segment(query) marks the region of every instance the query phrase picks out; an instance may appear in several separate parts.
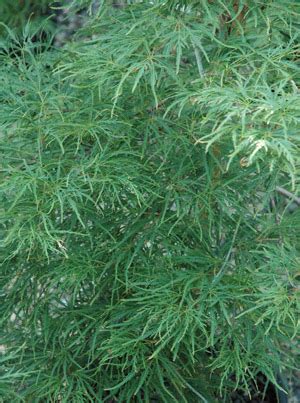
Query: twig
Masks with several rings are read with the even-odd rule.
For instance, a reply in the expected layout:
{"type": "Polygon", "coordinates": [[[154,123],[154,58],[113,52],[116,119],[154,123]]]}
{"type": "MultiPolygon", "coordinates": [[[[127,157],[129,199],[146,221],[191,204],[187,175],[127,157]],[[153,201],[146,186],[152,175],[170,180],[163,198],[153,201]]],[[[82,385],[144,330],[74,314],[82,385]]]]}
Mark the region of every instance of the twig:
{"type": "Polygon", "coordinates": [[[299,207],[300,205],[300,197],[295,196],[294,194],[281,187],[277,186],[276,189],[277,192],[282,195],[288,198],[292,199],[292,201],[296,203],[299,207]]]}
{"type": "Polygon", "coordinates": [[[276,211],[276,203],[274,198],[271,198],[270,203],[271,211],[272,209],[275,213],[275,220],[276,224],[279,224],[280,222],[278,215],[276,211]]]}
{"type": "Polygon", "coordinates": [[[112,2],[112,6],[115,8],[121,8],[125,7],[125,4],[121,1],[115,1],[115,0],[112,2]]]}

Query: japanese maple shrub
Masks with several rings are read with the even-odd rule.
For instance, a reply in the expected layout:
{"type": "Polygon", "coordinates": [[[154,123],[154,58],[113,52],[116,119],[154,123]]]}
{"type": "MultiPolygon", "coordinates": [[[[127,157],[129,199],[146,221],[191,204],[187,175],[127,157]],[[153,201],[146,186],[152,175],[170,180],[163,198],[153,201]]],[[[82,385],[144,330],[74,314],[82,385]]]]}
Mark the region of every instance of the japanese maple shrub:
{"type": "Polygon", "coordinates": [[[295,365],[299,304],[300,224],[299,120],[300,116],[299,73],[300,3],[286,0],[215,0],[154,0],[122,2],[72,2],[69,12],[84,12],[85,24],[64,47],[54,46],[53,31],[40,42],[37,24],[24,23],[21,35],[10,17],[1,26],[0,61],[0,232],[1,236],[0,253],[0,400],[22,402],[199,402],[229,401],[233,390],[238,389],[252,395],[258,374],[279,387],[278,375],[295,365]]]}

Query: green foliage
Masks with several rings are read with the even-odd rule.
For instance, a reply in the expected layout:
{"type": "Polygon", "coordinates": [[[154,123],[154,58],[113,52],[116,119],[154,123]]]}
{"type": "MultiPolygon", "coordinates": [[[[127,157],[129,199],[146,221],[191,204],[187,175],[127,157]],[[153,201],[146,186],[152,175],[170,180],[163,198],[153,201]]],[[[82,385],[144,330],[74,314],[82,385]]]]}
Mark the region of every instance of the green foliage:
{"type": "MultiPolygon", "coordinates": [[[[290,214],[284,198],[276,192],[276,185],[295,193],[300,190],[299,173],[299,25],[300,7],[296,1],[162,1],[122,3],[122,7],[113,7],[109,2],[91,7],[89,21],[69,44],[56,50],[50,43],[34,42],[28,32],[23,39],[9,29],[3,30],[0,54],[0,201],[0,298],[1,342],[0,399],[30,402],[174,402],[228,401],[233,390],[238,387],[249,392],[249,384],[261,372],[274,384],[278,373],[294,366],[293,344],[297,339],[299,320],[300,207],[290,214]]],[[[73,3],[80,7],[88,2],[73,3]]]]}
{"type": "Polygon", "coordinates": [[[1,22],[14,26],[17,30],[23,26],[27,24],[28,18],[34,19],[43,15],[49,10],[49,6],[51,2],[44,0],[1,0],[0,4],[0,8],[1,22]]]}

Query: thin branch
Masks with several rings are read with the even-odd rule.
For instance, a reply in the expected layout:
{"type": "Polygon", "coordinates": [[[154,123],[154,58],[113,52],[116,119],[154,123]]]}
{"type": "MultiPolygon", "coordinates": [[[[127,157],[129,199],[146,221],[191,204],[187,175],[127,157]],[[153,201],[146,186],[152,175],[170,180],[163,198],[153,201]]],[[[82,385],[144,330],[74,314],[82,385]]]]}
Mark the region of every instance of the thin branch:
{"type": "Polygon", "coordinates": [[[115,8],[122,8],[126,5],[121,1],[115,1],[115,0],[112,2],[112,6],[115,8]]]}
{"type": "Polygon", "coordinates": [[[292,199],[292,201],[296,203],[299,207],[300,205],[300,197],[298,197],[292,193],[285,189],[281,187],[277,186],[276,189],[277,192],[282,195],[288,198],[292,199]]]}
{"type": "Polygon", "coordinates": [[[280,222],[280,218],[279,220],[278,213],[276,211],[276,203],[274,198],[271,198],[270,203],[271,211],[272,209],[275,213],[275,220],[276,224],[279,224],[280,222]]]}

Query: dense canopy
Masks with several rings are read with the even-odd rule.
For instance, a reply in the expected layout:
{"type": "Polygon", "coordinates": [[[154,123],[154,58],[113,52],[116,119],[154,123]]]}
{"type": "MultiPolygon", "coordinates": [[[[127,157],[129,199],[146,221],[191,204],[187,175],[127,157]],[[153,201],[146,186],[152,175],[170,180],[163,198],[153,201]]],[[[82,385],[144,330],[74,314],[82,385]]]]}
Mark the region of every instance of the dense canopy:
{"type": "Polygon", "coordinates": [[[47,2],[23,2],[30,7],[13,11],[1,1],[4,12],[0,33],[0,324],[0,399],[31,402],[198,402],[229,401],[234,388],[253,394],[253,383],[259,374],[279,386],[278,376],[294,366],[297,355],[297,317],[299,313],[300,209],[293,197],[300,191],[299,160],[300,135],[299,57],[300,3],[286,0],[245,0],[233,1],[209,0],[101,2],[74,1],[67,12],[83,16],[84,24],[63,46],[55,43],[55,22],[46,17],[47,2]]]}

